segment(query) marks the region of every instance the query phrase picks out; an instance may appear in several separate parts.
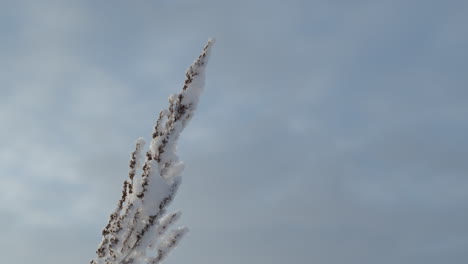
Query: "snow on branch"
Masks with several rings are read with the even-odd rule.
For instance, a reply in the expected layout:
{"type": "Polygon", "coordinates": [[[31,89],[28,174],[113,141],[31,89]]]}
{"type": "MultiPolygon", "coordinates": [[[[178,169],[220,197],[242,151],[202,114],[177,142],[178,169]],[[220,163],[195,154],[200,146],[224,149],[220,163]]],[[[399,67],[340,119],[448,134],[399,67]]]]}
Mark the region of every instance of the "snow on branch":
{"type": "Polygon", "coordinates": [[[129,165],[130,169],[128,179],[124,181],[122,195],[114,212],[110,215],[108,223],[102,231],[103,238],[96,252],[98,256],[89,263],[94,264],[138,264],[142,263],[155,264],[164,259],[186,233],[189,230],[185,227],[180,227],[167,231],[180,216],[180,212],[166,214],[166,208],[174,198],[181,180],[181,174],[184,167],[176,153],[176,146],[179,136],[193,115],[204,87],[205,75],[205,70],[214,40],[210,39],[199,56],[186,72],[186,77],[182,91],[169,97],[169,107],[160,111],[152,136],[149,149],[143,157],[142,152],[146,142],[140,137],[136,142],[135,150],[131,155],[129,165]],[[141,174],[137,175],[141,170],[141,174]]]}

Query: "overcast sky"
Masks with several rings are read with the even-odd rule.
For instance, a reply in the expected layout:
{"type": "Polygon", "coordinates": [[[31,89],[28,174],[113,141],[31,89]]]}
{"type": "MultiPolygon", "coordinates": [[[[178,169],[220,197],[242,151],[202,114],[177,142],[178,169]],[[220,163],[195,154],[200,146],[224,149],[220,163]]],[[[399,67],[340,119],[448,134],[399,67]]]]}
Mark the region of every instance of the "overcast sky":
{"type": "Polygon", "coordinates": [[[191,230],[165,262],[169,264],[235,263],[404,264],[468,263],[468,1],[394,0],[364,1],[237,0],[233,1],[213,0],[12,1],[0,0],[0,250],[2,263],[24,264],[28,263],[69,264],[89,263],[100,241],[100,233],[120,196],[121,184],[128,172],[128,160],[136,139],[141,136],[149,138],[159,110],[167,106],[167,97],[182,88],[185,70],[197,56],[209,37],[217,38],[207,73],[206,89],[195,117],[181,136],[179,154],[186,164],[183,183],[171,208],[183,211],[180,223],[191,230]]]}

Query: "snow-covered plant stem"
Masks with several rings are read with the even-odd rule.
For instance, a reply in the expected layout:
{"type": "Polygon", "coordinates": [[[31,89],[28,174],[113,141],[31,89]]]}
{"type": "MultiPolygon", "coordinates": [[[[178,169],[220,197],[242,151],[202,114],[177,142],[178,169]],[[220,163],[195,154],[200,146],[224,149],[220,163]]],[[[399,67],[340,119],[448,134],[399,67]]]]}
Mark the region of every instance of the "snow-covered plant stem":
{"type": "Polygon", "coordinates": [[[185,226],[168,230],[180,216],[180,212],[166,214],[166,208],[173,199],[180,183],[183,166],[176,153],[176,146],[179,136],[193,115],[198,103],[200,95],[203,90],[205,78],[205,70],[214,40],[210,39],[199,56],[186,72],[186,78],[182,91],[169,97],[169,107],[160,111],[149,148],[143,159],[142,154],[145,142],[142,138],[137,140],[135,150],[131,155],[129,175],[128,179],[124,181],[122,195],[115,210],[110,216],[108,223],[102,232],[103,238],[96,252],[98,256],[89,263],[93,264],[138,264],[142,263],[153,264],[159,263],[173,249],[188,230],[185,226]]]}

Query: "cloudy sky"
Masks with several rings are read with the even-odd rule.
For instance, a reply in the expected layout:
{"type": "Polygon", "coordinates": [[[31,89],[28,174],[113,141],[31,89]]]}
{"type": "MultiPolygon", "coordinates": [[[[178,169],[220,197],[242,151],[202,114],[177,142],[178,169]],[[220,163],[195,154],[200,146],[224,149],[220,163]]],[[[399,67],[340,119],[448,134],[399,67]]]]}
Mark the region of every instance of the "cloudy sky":
{"type": "Polygon", "coordinates": [[[207,73],[206,89],[195,117],[182,135],[178,150],[186,165],[183,184],[171,208],[183,210],[180,225],[186,225],[192,230],[164,263],[233,263],[403,264],[468,263],[468,96],[468,1],[399,0],[357,1],[246,0],[228,1],[212,0],[14,1],[0,0],[0,245],[2,263],[24,264],[29,263],[67,264],[89,263],[100,240],[100,232],[120,195],[121,182],[126,178],[128,160],[136,139],[141,136],[149,138],[158,111],[166,106],[168,95],[182,88],[185,69],[192,63],[209,37],[217,38],[207,73]]]}

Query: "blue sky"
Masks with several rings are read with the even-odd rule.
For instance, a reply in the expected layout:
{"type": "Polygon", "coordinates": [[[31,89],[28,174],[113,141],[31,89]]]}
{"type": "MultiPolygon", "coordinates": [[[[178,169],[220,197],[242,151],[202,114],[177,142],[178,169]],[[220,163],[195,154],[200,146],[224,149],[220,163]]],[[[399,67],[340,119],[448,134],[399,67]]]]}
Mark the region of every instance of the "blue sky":
{"type": "Polygon", "coordinates": [[[100,232],[120,195],[121,182],[126,178],[128,160],[135,141],[140,135],[149,138],[158,111],[166,106],[168,95],[182,88],[185,70],[193,61],[209,37],[217,38],[207,73],[206,89],[195,117],[182,135],[178,152],[186,164],[183,184],[171,208],[184,212],[180,222],[192,230],[164,263],[318,263],[325,264],[400,263],[404,264],[463,263],[468,262],[468,103],[468,1],[260,1],[255,0],[221,1],[207,0],[139,1],[1,1],[0,16],[0,208],[2,262],[11,263],[88,263],[100,241],[100,232]]]}

